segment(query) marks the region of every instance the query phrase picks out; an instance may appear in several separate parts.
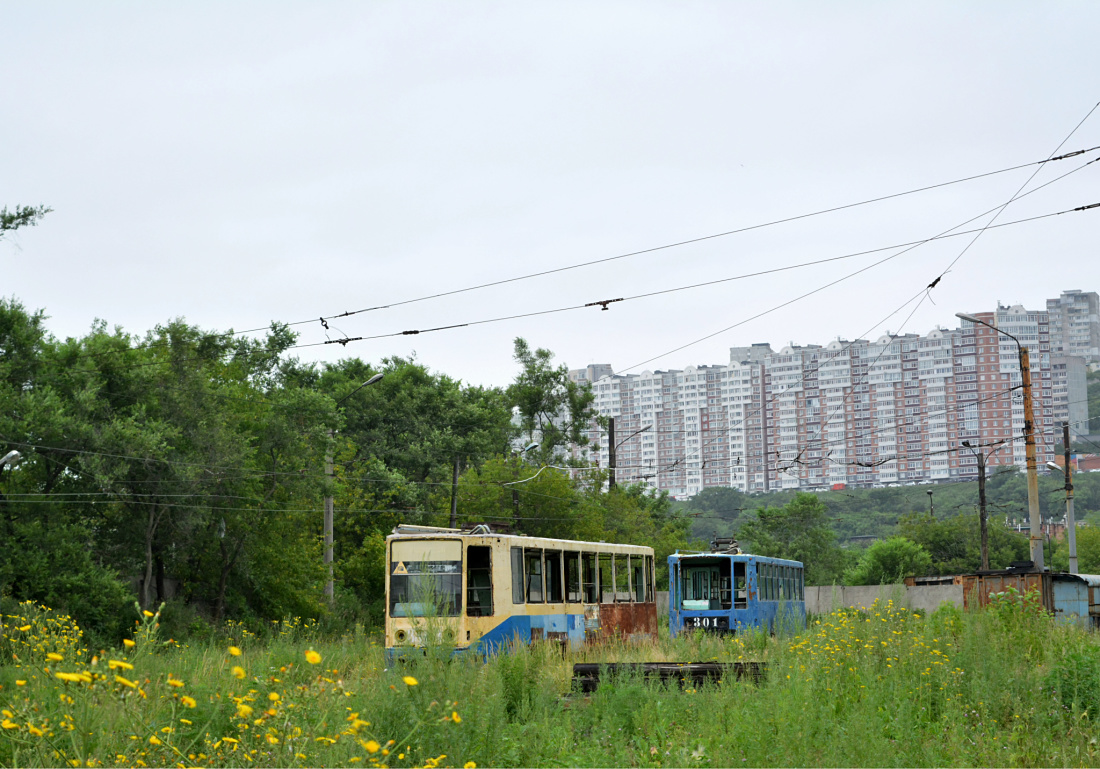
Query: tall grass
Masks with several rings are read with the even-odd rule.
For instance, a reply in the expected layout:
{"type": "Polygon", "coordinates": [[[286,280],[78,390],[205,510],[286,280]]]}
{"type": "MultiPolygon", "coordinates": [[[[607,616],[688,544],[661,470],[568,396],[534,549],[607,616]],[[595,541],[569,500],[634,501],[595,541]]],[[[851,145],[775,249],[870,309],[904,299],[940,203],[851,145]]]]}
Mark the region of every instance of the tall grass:
{"type": "Polygon", "coordinates": [[[840,610],[813,618],[806,632],[785,637],[692,635],[644,646],[610,644],[563,656],[556,646],[521,647],[483,662],[470,657],[452,659],[448,648],[436,647],[389,671],[377,640],[360,635],[328,640],[295,626],[291,632],[184,650],[155,642],[156,616],[143,618],[138,628],[154,641],[89,656],[78,638],[21,646],[17,661],[9,656],[21,638],[58,630],[41,610],[27,631],[27,617],[5,619],[9,663],[0,667],[0,761],[3,765],[432,766],[976,766],[1096,765],[1100,709],[1100,647],[1094,634],[1055,621],[1028,598],[1009,594],[987,610],[967,614],[948,606],[924,618],[887,603],[864,611],[840,610]],[[701,686],[663,684],[627,674],[605,682],[590,696],[571,689],[571,664],[583,661],[734,661],[751,659],[768,662],[767,680],[758,685],[732,679],[701,686]]]}

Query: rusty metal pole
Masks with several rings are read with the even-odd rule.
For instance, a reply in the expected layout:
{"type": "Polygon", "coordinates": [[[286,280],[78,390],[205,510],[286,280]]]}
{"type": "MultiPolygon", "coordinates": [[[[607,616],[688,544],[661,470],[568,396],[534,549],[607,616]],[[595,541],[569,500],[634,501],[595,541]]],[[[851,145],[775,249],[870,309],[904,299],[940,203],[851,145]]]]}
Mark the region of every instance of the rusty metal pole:
{"type": "Polygon", "coordinates": [[[1078,574],[1078,562],[1076,544],[1076,527],[1074,513],[1074,498],[1072,480],[1070,436],[1070,427],[1069,422],[1063,422],[1064,466],[1066,501],[1067,540],[1069,549],[1069,573],[1078,574]]]}
{"type": "Polygon", "coordinates": [[[990,570],[989,557],[988,528],[986,492],[986,481],[985,454],[979,449],[976,453],[978,464],[979,503],[980,525],[981,570],[986,572],[990,570]]]}
{"type": "Polygon", "coordinates": [[[1018,346],[1025,411],[1025,424],[1024,424],[1030,532],[1029,536],[1031,557],[1035,570],[1040,572],[1044,570],[1044,556],[1039,503],[1034,412],[1029,350],[1017,341],[1018,346]]]}

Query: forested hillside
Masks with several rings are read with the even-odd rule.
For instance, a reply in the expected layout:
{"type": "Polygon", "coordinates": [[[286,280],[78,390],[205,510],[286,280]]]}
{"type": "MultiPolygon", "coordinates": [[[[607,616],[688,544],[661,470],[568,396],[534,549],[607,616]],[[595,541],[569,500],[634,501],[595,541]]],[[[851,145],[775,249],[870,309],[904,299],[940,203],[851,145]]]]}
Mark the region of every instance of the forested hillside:
{"type": "Polygon", "coordinates": [[[257,624],[291,615],[341,624],[377,621],[383,592],[383,539],[398,522],[448,525],[455,463],[461,470],[457,485],[457,523],[489,522],[532,534],[653,544],[660,558],[687,541],[688,522],[673,516],[668,498],[631,489],[604,492],[602,473],[541,468],[573,424],[591,419],[590,394],[571,385],[564,366],[554,366],[551,353],[516,342],[517,382],[509,388],[482,388],[457,381],[414,360],[390,358],[372,364],[353,358],[329,365],[304,364],[287,353],[296,336],[277,324],[260,340],[207,330],[176,320],[137,336],[99,321],[83,338],[57,339],[48,332],[45,313],[29,311],[16,299],[0,299],[0,455],[19,451],[0,471],[0,598],[6,603],[31,599],[71,613],[94,635],[117,638],[136,598],[144,608],[169,601],[163,619],[171,636],[230,619],[257,624]],[[323,497],[334,495],[335,606],[323,601],[323,497]],[[512,439],[534,435],[547,412],[567,414],[565,430],[518,457],[512,450],[512,439]],[[334,458],[332,479],[325,474],[326,454],[334,458]]]}

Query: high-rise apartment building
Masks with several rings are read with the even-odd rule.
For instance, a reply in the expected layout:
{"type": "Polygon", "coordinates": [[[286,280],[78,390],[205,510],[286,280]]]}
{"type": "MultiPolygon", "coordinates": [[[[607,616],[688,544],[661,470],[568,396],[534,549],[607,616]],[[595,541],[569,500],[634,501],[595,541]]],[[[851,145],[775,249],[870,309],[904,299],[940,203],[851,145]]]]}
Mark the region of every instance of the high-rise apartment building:
{"type": "MultiPolygon", "coordinates": [[[[728,486],[751,492],[785,489],[827,489],[841,484],[858,486],[962,480],[977,476],[977,460],[960,446],[964,440],[990,454],[987,464],[992,469],[1006,464],[1025,468],[1024,415],[1018,349],[1011,339],[979,324],[965,322],[960,329],[935,329],[924,335],[886,335],[876,340],[834,341],[826,345],[788,346],[776,351],[766,344],[732,349],[728,364],[621,375],[610,373],[592,382],[599,414],[615,418],[616,476],[620,483],[642,482],[684,498],[711,486],[728,486]]],[[[1029,349],[1039,465],[1053,459],[1053,449],[1061,434],[1061,421],[1080,415],[1085,372],[1079,358],[1052,355],[1048,314],[1013,305],[975,316],[1018,338],[1029,349]]],[[[607,468],[609,460],[607,433],[593,423],[590,448],[576,452],[607,468]]]]}
{"type": "Polygon", "coordinates": [[[1084,359],[1086,363],[1100,363],[1100,296],[1095,292],[1085,292],[1078,290],[1070,290],[1062,293],[1060,297],[1047,300],[1047,309],[1051,338],[1051,353],[1078,356],[1084,359]]]}

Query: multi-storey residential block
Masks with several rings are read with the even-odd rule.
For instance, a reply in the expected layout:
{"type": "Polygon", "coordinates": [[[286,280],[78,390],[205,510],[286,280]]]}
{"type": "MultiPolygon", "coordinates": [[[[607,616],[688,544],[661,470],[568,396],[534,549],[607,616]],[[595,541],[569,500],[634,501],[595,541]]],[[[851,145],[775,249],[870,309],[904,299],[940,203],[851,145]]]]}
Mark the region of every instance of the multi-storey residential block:
{"type": "Polygon", "coordinates": [[[1085,292],[1078,290],[1070,290],[1062,293],[1060,297],[1046,300],[1051,339],[1051,353],[1083,357],[1086,363],[1100,363],[1100,296],[1095,292],[1085,292]]]}
{"type": "MultiPolygon", "coordinates": [[[[875,341],[838,339],[826,345],[788,346],[776,351],[766,344],[731,349],[728,364],[624,375],[609,373],[593,382],[598,413],[615,419],[616,476],[620,483],[642,482],[684,498],[711,486],[728,486],[751,492],[964,480],[977,475],[976,458],[958,448],[963,440],[992,453],[987,463],[991,469],[1004,465],[1025,466],[1024,413],[1018,350],[1012,339],[980,324],[965,322],[961,329],[935,329],[926,334],[885,335],[875,341]]],[[[1038,463],[1052,460],[1062,420],[1084,421],[1084,369],[1080,358],[1052,355],[1048,313],[1001,306],[975,316],[1015,336],[1030,352],[1038,463]]],[[[594,423],[587,458],[605,468],[610,460],[608,435],[594,423]]]]}

